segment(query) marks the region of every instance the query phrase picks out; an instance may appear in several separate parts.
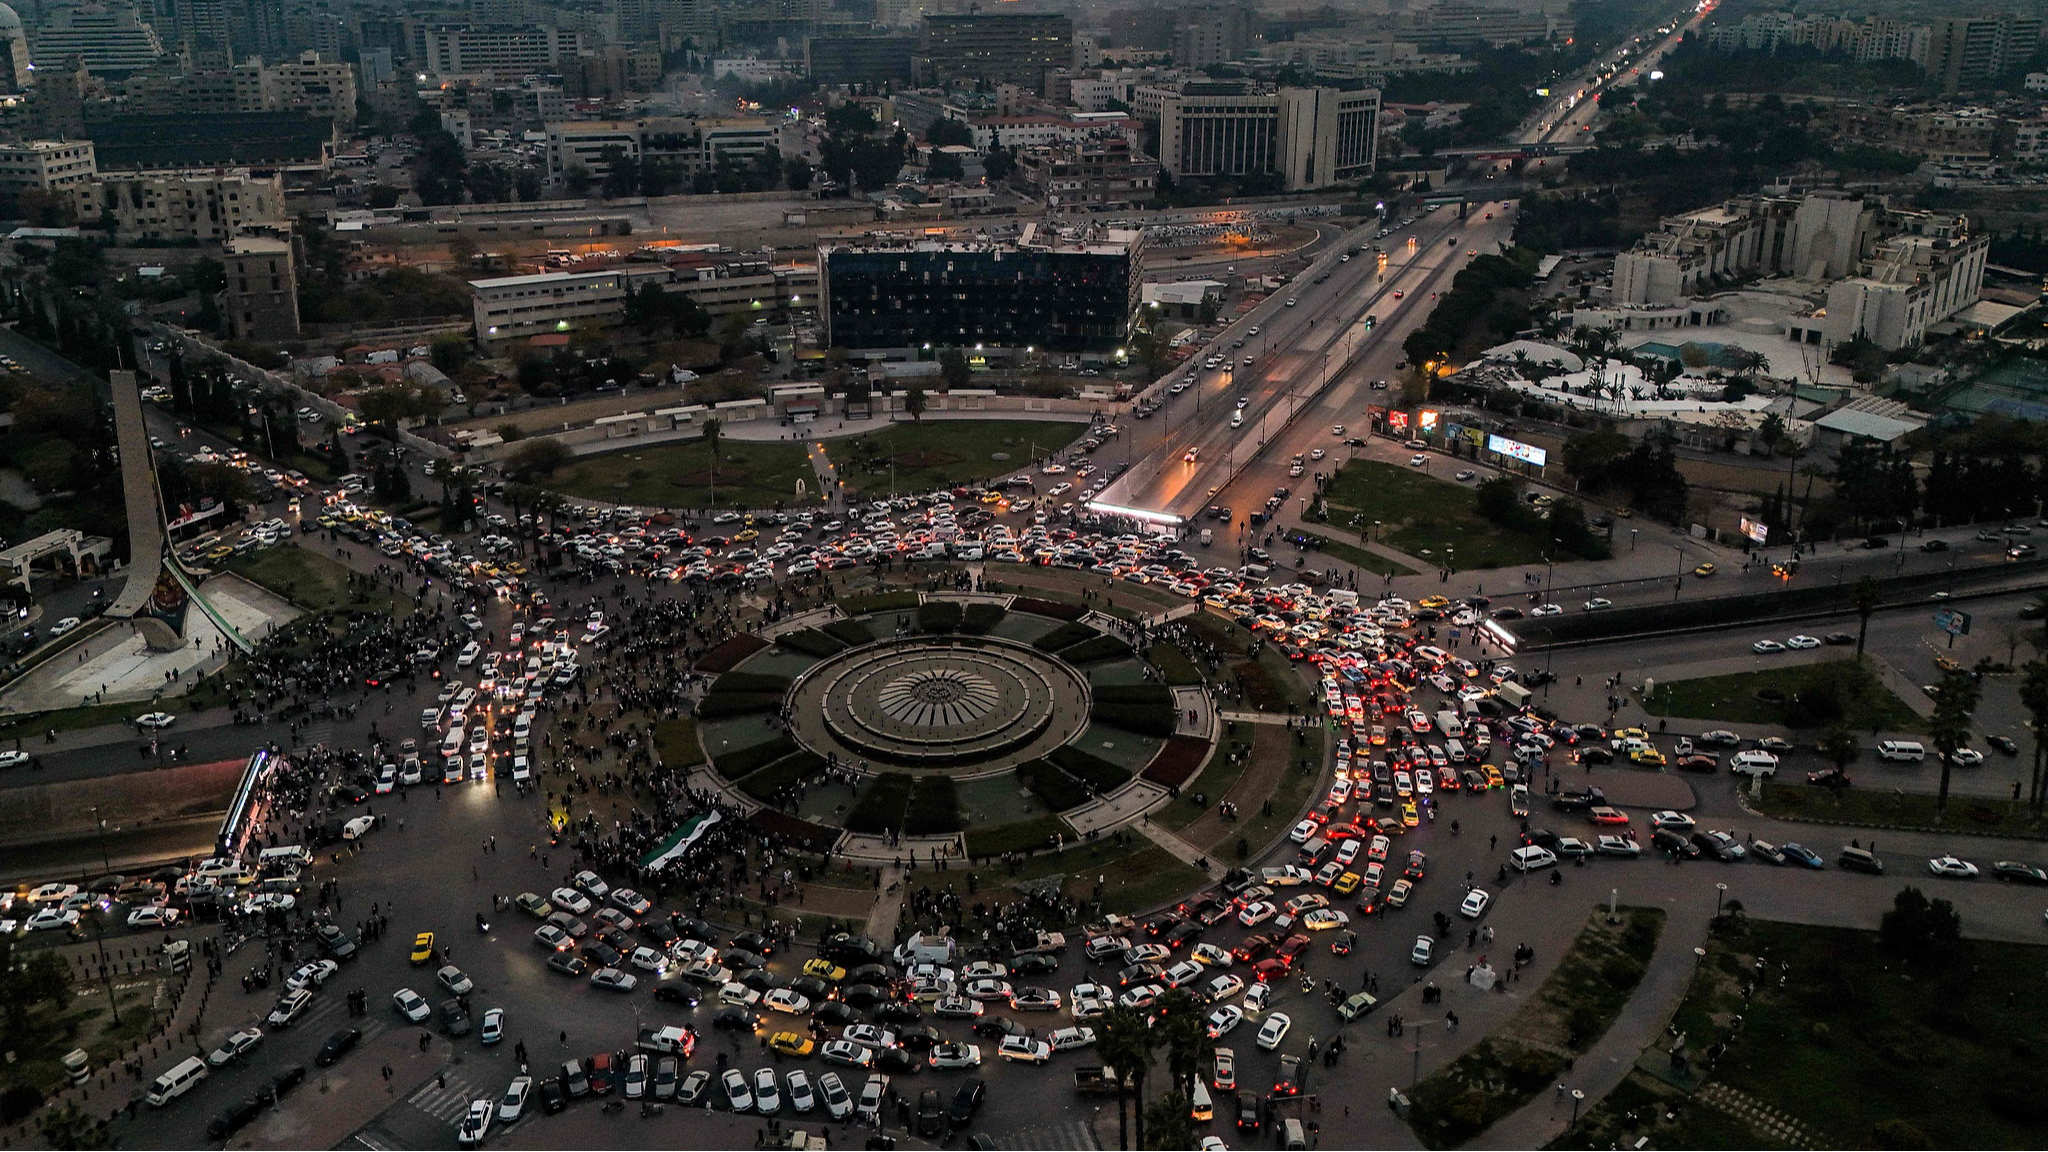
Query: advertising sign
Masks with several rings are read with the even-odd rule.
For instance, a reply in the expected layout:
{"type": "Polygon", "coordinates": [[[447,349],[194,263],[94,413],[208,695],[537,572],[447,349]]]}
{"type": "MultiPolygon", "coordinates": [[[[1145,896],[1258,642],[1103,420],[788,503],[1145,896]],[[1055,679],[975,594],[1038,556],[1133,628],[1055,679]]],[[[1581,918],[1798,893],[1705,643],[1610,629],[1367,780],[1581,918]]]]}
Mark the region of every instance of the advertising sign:
{"type": "Polygon", "coordinates": [[[1418,412],[1418,425],[1420,432],[1426,435],[1434,433],[1438,429],[1440,415],[1438,411],[1425,409],[1418,412]]]}
{"type": "Polygon", "coordinates": [[[1497,435],[1490,434],[1487,438],[1486,446],[1489,451],[1539,467],[1545,466],[1547,462],[1547,452],[1542,449],[1497,435]]]}
{"type": "Polygon", "coordinates": [[[1768,525],[1763,522],[1754,520],[1745,517],[1740,520],[1741,535],[1760,547],[1766,544],[1768,535],[1768,525]]]}
{"type": "Polygon", "coordinates": [[[1393,410],[1388,413],[1387,425],[1390,431],[1398,435],[1406,434],[1409,423],[1409,415],[1405,411],[1393,410]]]}

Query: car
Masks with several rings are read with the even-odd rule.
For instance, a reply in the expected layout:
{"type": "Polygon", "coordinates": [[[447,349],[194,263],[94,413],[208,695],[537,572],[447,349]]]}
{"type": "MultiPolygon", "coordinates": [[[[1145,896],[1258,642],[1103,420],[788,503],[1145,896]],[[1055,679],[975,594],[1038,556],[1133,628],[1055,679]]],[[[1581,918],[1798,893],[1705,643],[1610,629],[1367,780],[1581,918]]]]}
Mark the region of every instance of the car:
{"type": "Polygon", "coordinates": [[[1673,810],[1662,810],[1653,814],[1650,821],[1652,828],[1660,830],[1668,830],[1690,833],[1697,823],[1691,816],[1673,810]]]}
{"type": "Polygon", "coordinates": [[[1958,858],[1951,853],[1928,860],[1928,869],[1932,875],[1949,878],[1964,879],[1975,879],[1980,873],[1978,866],[1958,858]]]}
{"type": "Polygon", "coordinates": [[[796,1032],[782,1031],[769,1036],[768,1047],[773,1051],[786,1056],[808,1057],[817,1047],[814,1041],[796,1032]]]}
{"type": "Polygon", "coordinates": [[[547,967],[561,974],[575,978],[582,978],[590,969],[590,963],[581,957],[567,952],[556,952],[547,959],[547,967]]]}
{"type": "Polygon", "coordinates": [[[174,926],[180,914],[177,908],[153,906],[140,907],[130,913],[126,922],[130,928],[159,929],[174,926]]]}
{"type": "Polygon", "coordinates": [[[1475,887],[1467,893],[1459,908],[1460,914],[1468,918],[1476,919],[1484,913],[1490,902],[1490,894],[1483,889],[1475,887]]]}
{"type": "Polygon", "coordinates": [[[336,1063],[359,1043],[362,1037],[361,1031],[354,1028],[345,1028],[331,1035],[323,1044],[316,1054],[314,1060],[315,1064],[320,1067],[329,1067],[336,1063]]]}
{"type": "Polygon", "coordinates": [[[441,1023],[443,1028],[450,1036],[457,1037],[467,1036],[471,1030],[470,1018],[460,999],[451,999],[443,1002],[440,1009],[441,1023]]]}
{"type": "Polygon", "coordinates": [[[210,1066],[218,1068],[227,1064],[254,1049],[263,1038],[262,1030],[255,1028],[248,1028],[236,1032],[227,1037],[216,1049],[207,1056],[207,1062],[210,1066]]]}
{"type": "Polygon", "coordinates": [[[796,1015],[808,1015],[812,1008],[812,1002],[806,997],[790,989],[776,989],[761,997],[760,1002],[761,1006],[770,1010],[796,1015]]]}
{"type": "Polygon", "coordinates": [[[1584,602],[1583,610],[1588,612],[1604,610],[1613,607],[1613,602],[1607,598],[1595,597],[1584,602]]]}
{"type": "Polygon", "coordinates": [[[975,1067],[981,1063],[982,1058],[979,1045],[955,1042],[933,1046],[927,1060],[933,1069],[942,1070],[961,1069],[975,1067]]]}
{"type": "Polygon", "coordinates": [[[1824,861],[1819,855],[1797,843],[1786,843],[1779,850],[1786,862],[1793,865],[1814,869],[1824,869],[1824,861]]]}
{"type": "Polygon", "coordinates": [[[453,965],[447,965],[437,971],[436,976],[437,981],[445,990],[454,995],[465,995],[474,990],[474,983],[461,969],[453,965]]]}
{"type": "Polygon", "coordinates": [[[833,1120],[846,1120],[853,1114],[853,1102],[837,1072],[826,1071],[818,1077],[818,1095],[829,1118],[833,1120]]]}
{"type": "Polygon", "coordinates": [[[170,727],[175,721],[176,715],[165,712],[157,711],[144,714],[136,718],[134,722],[137,727],[159,730],[170,727]]]}
{"type": "Polygon", "coordinates": [[[593,907],[593,903],[589,896],[572,888],[562,887],[554,890],[549,898],[555,907],[579,916],[589,913],[593,907]]]}
{"type": "Polygon", "coordinates": [[[1040,987],[1025,987],[1014,991],[1010,999],[1011,1009],[1019,1011],[1058,1011],[1062,1006],[1062,997],[1055,991],[1040,987]]]}
{"type": "Polygon", "coordinates": [[[771,1115],[781,1110],[781,1091],[775,1071],[771,1068],[761,1068],[755,1072],[753,1080],[754,1109],[762,1115],[771,1115]]]}
{"type": "Polygon", "coordinates": [[[1274,1051],[1284,1040],[1292,1025],[1291,1017],[1285,1013],[1276,1011],[1270,1014],[1260,1028],[1256,1041],[1261,1050],[1274,1051]]]}
{"type": "Polygon", "coordinates": [[[1626,813],[1610,806],[1597,805],[1590,808],[1587,814],[1590,821],[1596,825],[1626,825],[1631,821],[1626,813]]]}
{"type": "Polygon", "coordinates": [[[1426,935],[1422,935],[1417,937],[1409,957],[1412,963],[1418,966],[1428,966],[1433,959],[1434,939],[1426,935]]]}
{"type": "Polygon", "coordinates": [[[1753,840],[1747,845],[1750,858],[1775,866],[1780,866],[1786,863],[1786,857],[1783,851],[1769,841],[1753,840]]]}
{"type": "Polygon", "coordinates": [[[785,1077],[787,1093],[791,1110],[799,1114],[809,1113],[816,1108],[818,1101],[809,1073],[801,1068],[790,1071],[785,1077]]]}
{"type": "Polygon", "coordinates": [[[728,1069],[722,1074],[721,1082],[730,1111],[738,1113],[751,1111],[754,1106],[753,1094],[743,1073],[736,1069],[728,1069]]]}
{"type": "Polygon", "coordinates": [[[502,1008],[490,1008],[483,1014],[479,1029],[479,1042],[485,1045],[490,1045],[503,1042],[506,1014],[502,1008]]]}
{"type": "Polygon", "coordinates": [[[1958,767],[1974,767],[1979,766],[1984,762],[1985,758],[1982,753],[1974,749],[1963,747],[1955,750],[1950,757],[1952,765],[1958,767]]]}
{"type": "Polygon", "coordinates": [[[432,1017],[432,1010],[429,1004],[417,993],[410,989],[401,988],[392,995],[393,1004],[403,1017],[414,1023],[422,1022],[432,1017]]]}
{"type": "Polygon", "coordinates": [[[1741,738],[1737,733],[1727,730],[1708,730],[1696,738],[1697,742],[1703,744],[1733,747],[1741,744],[1741,738]]]}
{"type": "Polygon", "coordinates": [[[1206,1032],[1211,1039],[1219,1039],[1228,1034],[1243,1022],[1246,1014],[1243,1009],[1235,1005],[1225,1004],[1214,1009],[1206,1019],[1206,1032]]]}
{"type": "Polygon", "coordinates": [[[853,1067],[868,1067],[873,1063],[875,1058],[873,1050],[863,1044],[844,1039],[838,1039],[825,1042],[820,1053],[824,1062],[853,1067]]]}
{"type": "Polygon", "coordinates": [[[1427,455],[1418,453],[1411,456],[1409,463],[1411,467],[1422,467],[1426,465],[1428,460],[1427,455]]]}
{"type": "Polygon", "coordinates": [[[1073,1026],[1053,1030],[1047,1037],[1047,1041],[1055,1052],[1071,1051],[1092,1046],[1097,1042],[1097,1034],[1094,1028],[1082,1026],[1073,1026]]]}
{"type": "Polygon", "coordinates": [[[1595,854],[1627,858],[1633,858],[1639,855],[1641,851],[1640,845],[1635,841],[1623,836],[1603,835],[1598,837],[1595,847],[1595,854]]]}
{"type": "Polygon", "coordinates": [[[1732,863],[1743,859],[1746,855],[1745,847],[1727,832],[1718,830],[1704,830],[1694,834],[1691,841],[1704,853],[1724,862],[1732,863]]]}
{"type": "Polygon", "coordinates": [[[624,993],[632,992],[637,986],[638,978],[617,968],[607,966],[594,971],[588,979],[592,987],[624,993]]]}
{"type": "Polygon", "coordinates": [[[421,965],[431,961],[435,953],[435,944],[436,938],[434,932],[420,932],[416,936],[409,958],[412,965],[421,965]]]}
{"type": "Polygon", "coordinates": [[[1041,1066],[1049,1062],[1054,1050],[1047,1041],[1035,1039],[1027,1035],[1012,1035],[1003,1038],[998,1047],[998,1056],[1004,1060],[1041,1066]]]}
{"type": "Polygon", "coordinates": [[[1776,640],[1764,639],[1752,643],[1752,651],[1759,654],[1765,654],[1781,652],[1785,650],[1785,646],[1776,640]]]}
{"type": "Polygon", "coordinates": [[[1693,570],[1693,574],[1697,577],[1709,577],[1715,574],[1717,570],[1716,564],[1709,562],[1705,562],[1696,566],[1693,570]]]}
{"type": "Polygon", "coordinates": [[[2031,885],[2048,885],[2048,870],[2024,862],[2007,860],[1995,862],[1992,867],[1993,878],[2003,881],[2031,885]]]}
{"type": "Polygon", "coordinates": [[[533,1088],[533,1079],[525,1074],[513,1078],[499,1101],[496,1118],[501,1123],[510,1123],[519,1119],[533,1088]]]}
{"type": "Polygon", "coordinates": [[[322,959],[310,961],[302,965],[286,978],[285,986],[288,990],[309,987],[317,988],[323,986],[326,980],[339,971],[339,965],[331,960],[322,959]]]}
{"type": "Polygon", "coordinates": [[[487,1098],[469,1101],[467,1111],[458,1129],[457,1138],[459,1146],[474,1147],[483,1143],[489,1128],[494,1112],[492,1103],[487,1098]]]}
{"type": "Polygon", "coordinates": [[[1820,639],[1807,635],[1794,635],[1786,641],[1786,647],[1796,650],[1807,650],[1819,648],[1823,643],[1820,639]]]}
{"type": "Polygon", "coordinates": [[[1343,927],[1349,923],[1349,916],[1341,910],[1327,908],[1318,908],[1310,911],[1301,921],[1301,926],[1313,931],[1324,931],[1343,927]]]}

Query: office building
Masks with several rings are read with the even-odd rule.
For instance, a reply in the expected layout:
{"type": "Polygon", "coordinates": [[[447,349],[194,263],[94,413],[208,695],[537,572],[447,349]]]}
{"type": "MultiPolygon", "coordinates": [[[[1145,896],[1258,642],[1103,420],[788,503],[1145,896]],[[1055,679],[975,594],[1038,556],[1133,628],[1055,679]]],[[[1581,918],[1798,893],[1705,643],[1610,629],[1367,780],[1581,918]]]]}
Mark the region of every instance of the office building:
{"type": "Polygon", "coordinates": [[[296,339],[300,330],[293,248],[290,240],[280,235],[235,236],[225,242],[222,259],[226,271],[222,310],[228,320],[231,334],[238,339],[257,341],[282,341],[296,339]]]}
{"type": "Polygon", "coordinates": [[[858,36],[820,36],[806,40],[806,62],[809,78],[817,85],[852,85],[908,84],[912,77],[912,56],[919,40],[912,36],[862,35],[858,36]]]}
{"type": "Polygon", "coordinates": [[[1028,349],[1111,352],[1125,345],[1140,300],[1144,242],[1141,231],[1096,229],[1055,232],[1032,222],[1011,242],[880,234],[819,248],[828,343],[854,350],[910,351],[954,347],[1013,353],[1028,349]]]}
{"type": "Polygon", "coordinates": [[[1156,193],[1160,163],[1136,150],[1125,136],[1115,133],[1101,133],[1070,142],[1064,141],[1019,153],[1013,183],[1044,202],[1050,211],[1110,211],[1136,208],[1151,200],[1156,193]]]}
{"type": "Polygon", "coordinates": [[[97,173],[95,146],[91,140],[68,141],[39,140],[0,145],[0,192],[15,194],[32,189],[46,191],[78,187],[92,181],[97,173]]]}
{"type": "Polygon", "coordinates": [[[1368,89],[1349,91],[1326,87],[1282,89],[1278,92],[1276,152],[1277,169],[1289,191],[1308,190],[1363,179],[1372,174],[1376,155],[1380,92],[1368,89]]]}
{"type": "Polygon", "coordinates": [[[1935,20],[1927,54],[1927,71],[1948,92],[1988,85],[2015,66],[2029,61],[2041,48],[2045,19],[2038,8],[2029,13],[2006,12],[1972,17],[1954,17],[1935,20]]]}
{"type": "Polygon", "coordinates": [[[538,335],[567,332],[586,326],[609,326],[623,316],[626,294],[626,277],[621,271],[582,273],[548,273],[469,281],[473,294],[473,316],[479,345],[490,351],[538,335]]]}
{"type": "Polygon", "coordinates": [[[779,149],[779,130],[772,120],[751,117],[711,119],[661,117],[631,120],[571,121],[548,124],[548,164],[551,179],[561,181],[572,167],[581,167],[599,181],[611,172],[606,150],[617,147],[624,158],[641,163],[671,166],[684,179],[716,168],[722,158],[745,164],[759,154],[779,149]]]}
{"type": "Polygon", "coordinates": [[[286,220],[282,176],[208,170],[203,172],[147,173],[102,176],[73,189],[75,216],[82,226],[108,225],[116,244],[171,242],[219,243],[258,227],[280,224],[286,220]]]}
{"type": "Polygon", "coordinates": [[[1859,263],[1855,275],[1830,284],[1822,330],[1828,343],[1839,344],[1860,336],[1889,351],[1914,347],[1923,342],[1928,329],[1977,302],[1988,260],[1989,236],[1969,233],[1968,217],[1916,212],[1897,214],[1892,220],[1903,230],[1875,244],[1870,256],[1859,263]]]}
{"type": "Polygon", "coordinates": [[[423,51],[422,68],[431,75],[444,78],[467,76],[514,82],[533,73],[558,72],[571,65],[585,45],[578,32],[539,26],[460,26],[431,27],[421,30],[423,51]]]}
{"type": "Polygon", "coordinates": [[[914,79],[921,84],[986,83],[1013,83],[1035,92],[1042,92],[1047,71],[1073,66],[1074,34],[1072,19],[1068,15],[1002,12],[926,16],[913,62],[914,79]]]}
{"type": "Polygon", "coordinates": [[[1286,88],[1264,93],[1248,91],[1243,84],[1201,81],[1184,83],[1178,91],[1141,90],[1158,96],[1158,156],[1163,168],[1177,177],[1235,177],[1277,173],[1289,191],[1319,188],[1370,176],[1376,159],[1379,91],[1370,89],[1286,88]]]}
{"type": "Polygon", "coordinates": [[[1249,8],[1237,4],[1212,7],[1192,7],[1173,16],[1171,50],[1175,65],[1180,68],[1194,70],[1242,59],[1255,40],[1255,17],[1249,8]]]}
{"type": "Polygon", "coordinates": [[[1476,3],[1438,3],[1396,14],[1385,27],[1400,40],[1433,50],[1455,50],[1476,44],[1499,45],[1570,40],[1576,25],[1565,10],[1546,11],[1540,6],[1495,7],[1476,3]]]}
{"type": "Polygon", "coordinates": [[[76,57],[95,77],[119,77],[157,66],[166,59],[166,50],[155,29],[132,7],[103,9],[67,8],[54,10],[29,36],[28,44],[31,58],[55,64],[76,57]]]}

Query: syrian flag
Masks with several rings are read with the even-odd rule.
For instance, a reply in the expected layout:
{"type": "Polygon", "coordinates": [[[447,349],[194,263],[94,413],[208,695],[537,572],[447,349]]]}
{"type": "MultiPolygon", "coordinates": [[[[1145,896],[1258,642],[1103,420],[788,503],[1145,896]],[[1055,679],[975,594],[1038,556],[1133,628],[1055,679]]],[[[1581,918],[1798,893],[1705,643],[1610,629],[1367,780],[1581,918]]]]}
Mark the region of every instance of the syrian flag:
{"type": "Polygon", "coordinates": [[[662,841],[656,849],[641,859],[639,867],[644,870],[652,871],[684,856],[721,818],[721,813],[714,808],[693,816],[662,841]]]}

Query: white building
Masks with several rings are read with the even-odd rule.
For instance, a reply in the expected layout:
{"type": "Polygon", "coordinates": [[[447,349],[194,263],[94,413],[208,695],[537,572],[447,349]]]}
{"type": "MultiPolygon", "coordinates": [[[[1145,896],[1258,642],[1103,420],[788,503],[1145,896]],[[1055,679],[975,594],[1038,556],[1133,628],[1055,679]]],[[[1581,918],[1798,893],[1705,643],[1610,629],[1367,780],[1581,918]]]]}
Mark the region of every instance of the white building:
{"type": "Polygon", "coordinates": [[[50,190],[77,186],[92,181],[97,174],[94,144],[91,140],[71,141],[42,140],[0,145],[0,190],[17,193],[29,189],[50,190]]]}
{"type": "Polygon", "coordinates": [[[569,332],[586,324],[609,326],[623,317],[627,288],[626,276],[618,271],[586,273],[549,273],[469,281],[473,294],[473,314],[478,343],[487,350],[496,350],[511,342],[539,335],[569,332]]]}

